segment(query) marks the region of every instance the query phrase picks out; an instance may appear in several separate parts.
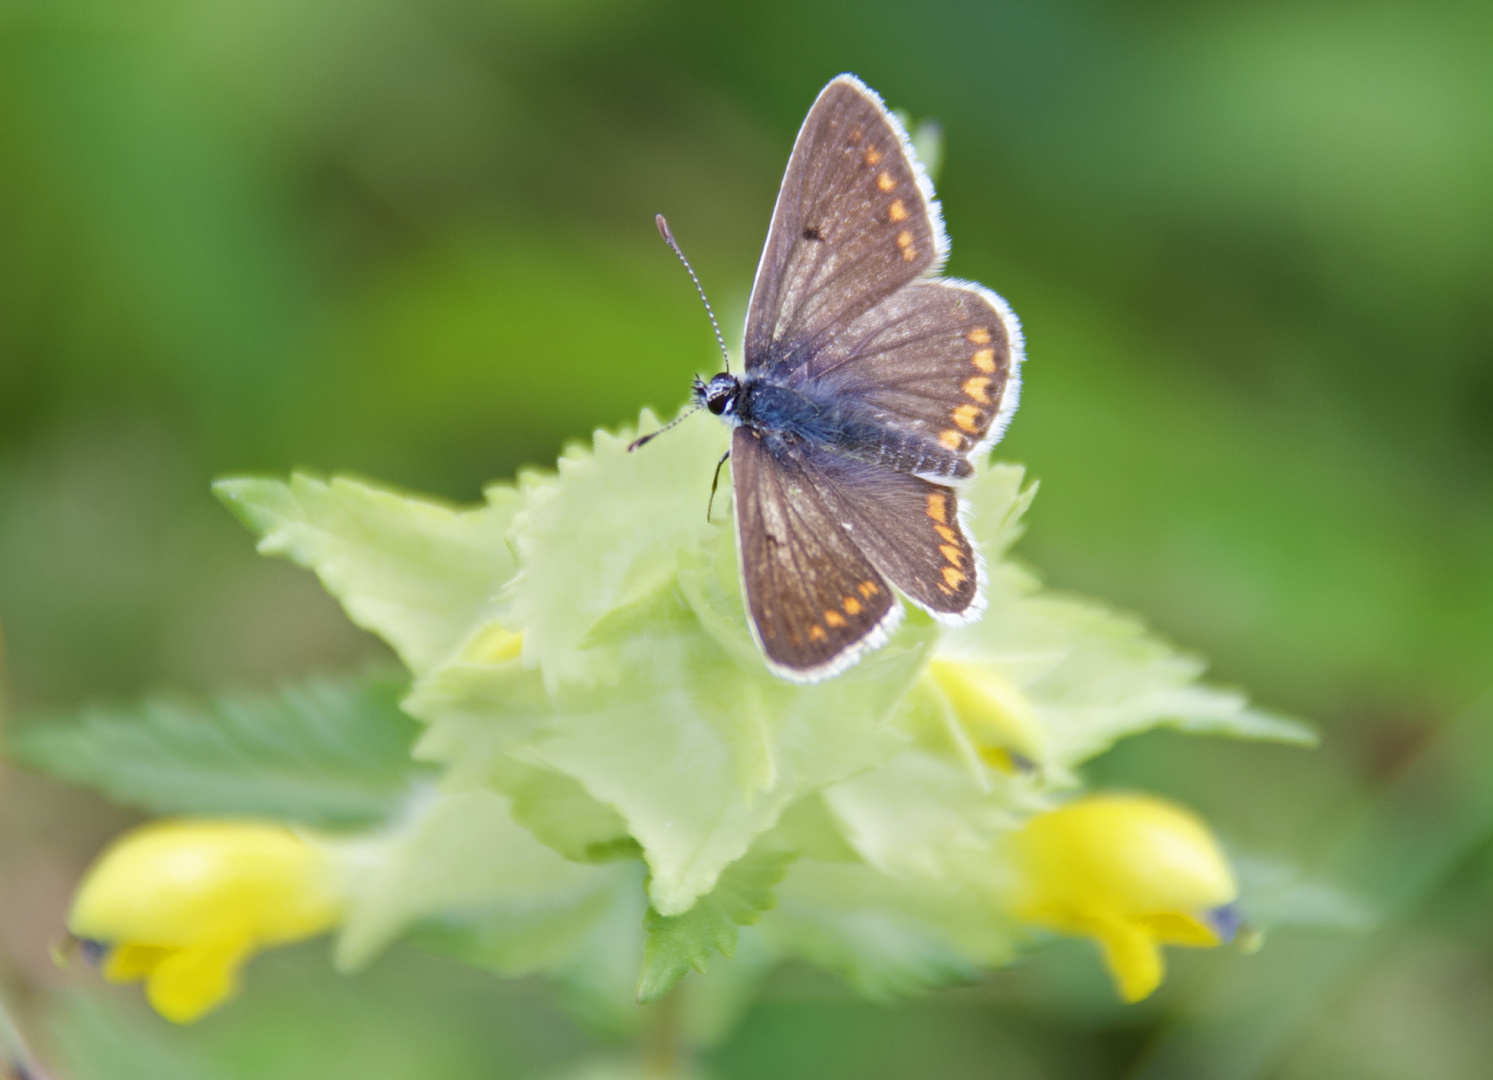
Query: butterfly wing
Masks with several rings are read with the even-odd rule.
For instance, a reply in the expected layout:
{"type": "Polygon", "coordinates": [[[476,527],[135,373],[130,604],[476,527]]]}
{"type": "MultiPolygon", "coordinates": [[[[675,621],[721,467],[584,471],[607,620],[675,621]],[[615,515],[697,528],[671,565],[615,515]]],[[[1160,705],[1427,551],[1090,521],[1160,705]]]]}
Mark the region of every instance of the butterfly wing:
{"type": "Polygon", "coordinates": [[[948,249],[940,213],[927,177],[915,157],[901,124],[887,111],[878,96],[853,76],[842,75],[828,84],[813,105],[796,140],[782,184],[748,308],[745,348],[747,370],[783,378],[801,370],[842,328],[916,278],[937,271],[948,249]]]}
{"type": "Polygon", "coordinates": [[[902,612],[883,576],[846,531],[836,508],[842,500],[800,453],[771,452],[767,437],[739,427],[733,437],[731,458],[740,561],[748,610],[760,646],[774,672],[796,681],[808,682],[831,676],[853,663],[863,652],[884,642],[902,612]]]}
{"type": "Polygon", "coordinates": [[[961,455],[999,437],[1017,404],[1022,347],[1019,324],[1002,299],[980,286],[943,278],[909,284],[849,324],[814,358],[807,379],[824,398],[854,401],[871,409],[880,422],[936,443],[961,455]]]}
{"type": "Polygon", "coordinates": [[[907,597],[944,623],[961,624],[977,618],[985,607],[980,584],[983,572],[973,545],[965,535],[960,519],[957,490],[918,476],[882,468],[816,448],[807,449],[802,469],[814,486],[815,496],[833,521],[853,537],[860,552],[907,597]]]}

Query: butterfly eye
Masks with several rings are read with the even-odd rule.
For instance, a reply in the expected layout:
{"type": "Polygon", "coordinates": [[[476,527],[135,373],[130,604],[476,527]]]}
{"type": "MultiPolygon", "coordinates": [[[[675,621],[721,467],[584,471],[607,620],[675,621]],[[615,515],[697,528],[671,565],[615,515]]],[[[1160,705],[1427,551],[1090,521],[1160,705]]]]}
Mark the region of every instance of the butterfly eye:
{"type": "Polygon", "coordinates": [[[707,399],[706,406],[711,413],[718,416],[725,412],[730,402],[730,395],[726,394],[718,394],[707,399]]]}

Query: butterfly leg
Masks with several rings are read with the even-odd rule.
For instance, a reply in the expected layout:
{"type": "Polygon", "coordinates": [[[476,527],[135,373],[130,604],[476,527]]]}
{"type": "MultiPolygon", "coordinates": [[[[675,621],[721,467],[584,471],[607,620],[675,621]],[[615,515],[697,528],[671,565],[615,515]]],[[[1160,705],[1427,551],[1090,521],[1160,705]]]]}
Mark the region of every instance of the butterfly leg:
{"type": "Polygon", "coordinates": [[[710,498],[707,507],[707,524],[711,519],[711,513],[713,506],[713,501],[717,490],[720,471],[732,454],[729,449],[718,462],[713,478],[710,498]]]}

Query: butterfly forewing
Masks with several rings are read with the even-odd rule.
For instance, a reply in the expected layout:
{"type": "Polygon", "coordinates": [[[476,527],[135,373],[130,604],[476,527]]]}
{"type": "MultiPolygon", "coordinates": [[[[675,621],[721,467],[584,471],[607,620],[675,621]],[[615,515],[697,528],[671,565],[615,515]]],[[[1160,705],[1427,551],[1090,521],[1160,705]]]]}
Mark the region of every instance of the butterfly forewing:
{"type": "Polygon", "coordinates": [[[802,366],[841,329],[912,280],[941,266],[946,247],[941,219],[921,170],[908,151],[905,133],[873,92],[849,75],[833,80],[817,98],[798,136],[781,189],[749,305],[745,344],[747,369],[785,375],[802,366]]]}
{"type": "Polygon", "coordinates": [[[864,649],[878,643],[900,612],[886,580],[843,528],[833,507],[838,503],[819,472],[807,466],[800,454],[770,454],[764,436],[739,427],[733,437],[731,461],[743,579],[748,608],[764,654],[779,672],[799,680],[821,678],[847,665],[864,649]]]}
{"type": "Polygon", "coordinates": [[[868,405],[887,426],[919,435],[944,448],[963,455],[999,430],[1015,405],[1018,389],[1013,359],[1018,331],[1004,303],[983,288],[960,282],[934,280],[911,283],[844,328],[813,360],[808,377],[825,397],[868,405]]]}

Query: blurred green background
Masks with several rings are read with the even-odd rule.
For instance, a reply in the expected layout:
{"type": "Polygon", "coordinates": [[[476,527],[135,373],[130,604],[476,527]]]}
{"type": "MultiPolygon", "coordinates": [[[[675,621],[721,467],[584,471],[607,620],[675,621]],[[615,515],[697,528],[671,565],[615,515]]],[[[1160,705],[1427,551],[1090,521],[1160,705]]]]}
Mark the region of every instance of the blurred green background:
{"type": "MultiPolygon", "coordinates": [[[[355,666],[380,654],[303,572],[263,559],[206,488],[223,471],[347,470],[459,500],[646,404],[671,412],[718,359],[696,297],[650,220],[665,211],[735,339],[792,135],[823,82],[850,69],[914,117],[941,121],[947,149],[939,184],[953,245],[950,272],[996,288],[1024,319],[1029,349],[1023,405],[998,456],[1025,463],[1043,485],[1021,551],[1056,585],[1105,597],[1214,660],[1214,676],[1323,727],[1318,752],[1143,736],[1095,763],[1094,780],[1167,792],[1209,814],[1234,851],[1318,867],[1336,842],[1333,821],[1387,789],[1411,831],[1371,850],[1425,856],[1374,880],[1409,882],[1394,927],[1349,946],[1286,930],[1259,957],[1184,954],[1155,1002],[1119,1008],[1085,943],[1053,947],[985,983],[890,1007],[860,1003],[831,979],[786,970],[710,1064],[720,1076],[1177,1077],[1481,1077],[1493,1072],[1492,767],[1432,807],[1396,779],[1429,745],[1432,770],[1472,759],[1493,671],[1493,8],[1485,3],[1163,3],[769,0],[697,4],[652,0],[0,0],[0,607],[10,710],[50,710],[167,687],[200,692],[355,666]],[[1276,1012],[1242,1060],[1215,1037],[1220,1017],[1259,1016],[1265,1002],[1276,1012]],[[1324,948],[1352,951],[1340,975],[1281,1005],[1324,948]]],[[[184,1033],[142,1014],[135,991],[106,995],[46,958],[80,868],[125,818],[92,798],[10,771],[0,792],[0,979],[41,1043],[63,1016],[77,1076],[524,1076],[601,1044],[562,1016],[539,984],[508,984],[406,951],[354,980],[330,976],[322,944],[260,959],[244,1002],[184,1033]]]]}

